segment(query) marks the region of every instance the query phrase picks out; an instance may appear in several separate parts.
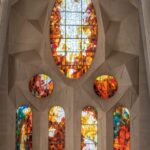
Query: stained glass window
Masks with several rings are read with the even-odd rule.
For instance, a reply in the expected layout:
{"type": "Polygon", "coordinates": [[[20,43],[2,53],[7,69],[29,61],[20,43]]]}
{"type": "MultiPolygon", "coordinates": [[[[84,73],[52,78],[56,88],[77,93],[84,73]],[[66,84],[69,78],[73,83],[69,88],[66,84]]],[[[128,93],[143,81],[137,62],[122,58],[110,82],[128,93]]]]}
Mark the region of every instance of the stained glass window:
{"type": "Polygon", "coordinates": [[[49,112],[49,137],[48,135],[49,139],[49,150],[64,150],[65,148],[65,113],[63,108],[59,106],[55,106],[51,108],[49,112]]]}
{"type": "Polygon", "coordinates": [[[115,77],[108,75],[100,75],[102,76],[98,76],[94,82],[94,89],[97,95],[101,97],[103,99],[107,99],[113,96],[116,92],[118,88],[118,84],[116,79],[115,78],[115,77]]]}
{"type": "Polygon", "coordinates": [[[98,31],[96,15],[93,4],[92,5],[92,0],[56,0],[55,4],[50,17],[50,42],[53,56],[56,64],[60,70],[66,77],[71,78],[78,78],[82,76],[88,70],[91,65],[94,56],[97,43],[97,29],[98,31]]]}
{"type": "Polygon", "coordinates": [[[97,150],[97,112],[94,107],[86,106],[88,107],[86,107],[82,110],[81,119],[81,150],[97,150]]]}
{"type": "Polygon", "coordinates": [[[27,105],[22,105],[24,106],[20,106],[16,111],[16,150],[32,150],[32,113],[31,108],[27,105]]]}
{"type": "Polygon", "coordinates": [[[48,76],[44,74],[37,74],[33,76],[29,83],[29,89],[33,96],[38,97],[36,98],[40,98],[47,97],[50,93],[51,95],[54,87],[54,85],[52,79],[48,76]]]}
{"type": "Polygon", "coordinates": [[[130,114],[128,109],[124,107],[118,106],[120,107],[117,107],[114,113],[113,121],[114,123],[114,139],[113,150],[130,150],[130,114]]]}

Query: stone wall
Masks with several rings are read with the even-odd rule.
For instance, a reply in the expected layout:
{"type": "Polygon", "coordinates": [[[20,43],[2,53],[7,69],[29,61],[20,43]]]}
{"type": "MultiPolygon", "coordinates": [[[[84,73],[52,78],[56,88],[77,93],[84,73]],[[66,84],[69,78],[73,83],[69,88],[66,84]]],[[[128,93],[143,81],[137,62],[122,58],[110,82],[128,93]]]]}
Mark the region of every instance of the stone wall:
{"type": "Polygon", "coordinates": [[[150,116],[149,118],[150,110],[150,71],[150,1],[148,0],[141,0],[140,2],[140,6],[139,8],[140,12],[141,30],[141,31],[143,39],[144,54],[142,50],[141,55],[141,61],[140,66],[141,70],[140,83],[140,107],[139,112],[140,120],[139,125],[140,123],[140,149],[149,150],[150,148],[149,142],[150,136],[150,116]],[[146,80],[143,80],[144,79],[146,80]]]}
{"type": "Polygon", "coordinates": [[[18,107],[23,104],[29,104],[33,112],[33,149],[40,150],[48,150],[48,144],[47,134],[48,130],[48,111],[51,106],[56,105],[62,106],[66,112],[66,150],[76,150],[80,149],[80,115],[84,106],[91,105],[95,107],[98,111],[98,142],[99,140],[98,150],[112,150],[113,140],[113,120],[112,115],[116,106],[121,105],[127,106],[131,113],[131,150],[149,150],[150,128],[149,110],[150,102],[148,92],[149,69],[148,50],[150,37],[149,36],[149,17],[147,13],[150,9],[148,9],[148,0],[142,1],[142,5],[136,0],[99,0],[101,1],[93,0],[98,18],[99,28],[98,46],[95,58],[91,67],[87,73],[81,78],[75,81],[66,79],[59,71],[53,60],[49,43],[49,28],[48,24],[49,20],[49,16],[53,7],[54,1],[40,0],[22,0],[18,1],[12,0],[9,4],[11,5],[9,23],[9,28],[7,30],[8,12],[9,7],[7,1],[0,2],[0,39],[2,39],[0,45],[0,68],[2,71],[0,89],[0,115],[1,119],[0,124],[0,149],[5,150],[15,150],[15,112],[18,107]],[[55,85],[54,94],[41,102],[32,96],[28,89],[28,82],[32,76],[37,73],[47,73],[53,80],[55,85]],[[102,101],[95,94],[93,90],[93,81],[98,75],[107,73],[113,75],[117,78],[119,85],[119,89],[116,95],[108,101],[102,101]],[[7,31],[7,42],[5,43],[6,32],[7,31]],[[8,59],[7,50],[10,58],[8,59]]]}

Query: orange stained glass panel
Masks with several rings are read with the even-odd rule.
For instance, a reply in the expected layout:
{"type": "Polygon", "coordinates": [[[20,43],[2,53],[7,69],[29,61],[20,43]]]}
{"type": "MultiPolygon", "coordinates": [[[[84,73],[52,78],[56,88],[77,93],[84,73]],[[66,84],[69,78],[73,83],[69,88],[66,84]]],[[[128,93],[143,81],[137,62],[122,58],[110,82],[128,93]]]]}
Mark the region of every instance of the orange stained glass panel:
{"type": "Polygon", "coordinates": [[[91,0],[56,0],[55,4],[50,17],[50,42],[52,53],[53,56],[56,64],[61,72],[68,78],[78,78],[80,77],[87,72],[93,61],[96,49],[97,41],[97,36],[98,30],[96,14],[93,4],[91,0]],[[59,52],[62,50],[63,54],[59,52]]]}

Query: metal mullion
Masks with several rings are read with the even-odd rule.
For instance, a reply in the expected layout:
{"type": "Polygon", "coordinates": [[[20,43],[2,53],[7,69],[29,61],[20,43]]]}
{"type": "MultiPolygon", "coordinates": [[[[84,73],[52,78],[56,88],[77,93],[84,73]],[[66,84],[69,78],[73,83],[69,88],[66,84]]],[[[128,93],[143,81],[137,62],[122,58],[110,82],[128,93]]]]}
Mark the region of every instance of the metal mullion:
{"type": "MultiPolygon", "coordinates": [[[[92,65],[84,65],[86,67],[90,67],[92,65]]],[[[77,66],[77,65],[71,65],[72,66],[77,66]]],[[[78,65],[79,66],[83,66],[82,65],[78,65]]],[[[64,66],[66,65],[61,65],[64,66]]],[[[68,66],[67,64],[66,66],[68,66]]]]}
{"type": "MultiPolygon", "coordinates": [[[[66,9],[66,0],[65,1],[65,66],[66,66],[66,59],[67,54],[66,51],[67,45],[66,42],[67,44],[66,35],[66,12],[67,14],[66,9]]],[[[66,67],[65,68],[65,75],[67,75],[66,68],[66,67]]]]}
{"type": "MultiPolygon", "coordinates": [[[[80,25],[76,24],[78,25],[72,24],[65,24],[67,25],[63,24],[59,24],[62,26],[98,26],[96,25],[81,25],[83,24],[80,25]]],[[[58,26],[57,23],[56,26],[58,26]]],[[[51,24],[50,26],[52,26],[51,24]]]]}
{"type": "Polygon", "coordinates": [[[74,13],[80,13],[82,11],[59,11],[61,12],[74,13]]]}
{"type": "MultiPolygon", "coordinates": [[[[50,38],[53,39],[79,39],[80,41],[81,38],[50,38]]],[[[88,38],[82,38],[82,39],[87,39],[85,40],[90,39],[88,38]]],[[[95,39],[96,38],[89,38],[91,39],[95,39]]]]}
{"type": "Polygon", "coordinates": [[[81,1],[81,50],[82,62],[82,74],[83,72],[83,65],[84,67],[83,59],[82,46],[82,3],[83,5],[82,0],[81,1]]]}
{"type": "Polygon", "coordinates": [[[82,65],[61,65],[64,66],[69,66],[70,67],[71,66],[76,67],[77,66],[82,67],[82,65]]]}

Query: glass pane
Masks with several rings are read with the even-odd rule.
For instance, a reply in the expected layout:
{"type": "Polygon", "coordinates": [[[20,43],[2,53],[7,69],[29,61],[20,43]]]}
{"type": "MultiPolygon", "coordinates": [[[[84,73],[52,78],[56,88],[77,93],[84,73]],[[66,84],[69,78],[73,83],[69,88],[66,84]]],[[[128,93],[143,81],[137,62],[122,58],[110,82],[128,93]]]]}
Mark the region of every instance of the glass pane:
{"type": "Polygon", "coordinates": [[[49,112],[49,129],[48,133],[49,141],[49,149],[53,149],[52,150],[56,148],[56,150],[58,149],[60,150],[64,149],[65,145],[65,113],[62,107],[58,106],[55,106],[51,108],[49,112]]]}
{"type": "Polygon", "coordinates": [[[97,124],[97,112],[95,108],[90,106],[85,107],[82,111],[81,116],[81,149],[83,150],[87,149],[88,150],[97,150],[97,131],[98,133],[97,124]]]}
{"type": "MultiPolygon", "coordinates": [[[[43,74],[37,74],[33,76],[29,82],[29,89],[33,96],[35,96],[35,97],[40,99],[46,97],[51,94],[52,94],[54,86],[52,79],[47,75],[43,74]]],[[[30,122],[27,122],[27,128],[29,123],[30,122]]]]}
{"type": "Polygon", "coordinates": [[[77,78],[81,76],[83,72],[82,71],[82,67],[80,66],[66,66],[66,76],[69,78],[77,78]]]}
{"type": "Polygon", "coordinates": [[[82,25],[97,25],[97,20],[96,15],[94,10],[91,11],[82,13],[82,25]]]}
{"type": "Polygon", "coordinates": [[[118,106],[120,107],[117,107],[114,113],[114,148],[113,146],[114,150],[122,149],[129,150],[130,150],[130,114],[128,109],[124,107],[118,106]]]}
{"type": "Polygon", "coordinates": [[[90,107],[85,107],[82,112],[81,117],[81,121],[82,125],[91,124],[97,124],[97,110],[96,112],[95,108],[88,106],[90,107]]]}
{"type": "Polygon", "coordinates": [[[82,139],[83,143],[87,143],[92,144],[97,143],[97,125],[82,125],[81,128],[82,139]]]}
{"type": "Polygon", "coordinates": [[[53,123],[55,124],[51,124],[49,128],[49,137],[50,143],[62,143],[65,139],[65,126],[63,125],[57,124],[59,123],[53,123]]]}
{"type": "Polygon", "coordinates": [[[54,143],[50,143],[49,146],[49,150],[65,150],[65,146],[64,148],[65,144],[64,143],[54,144],[56,143],[52,144],[54,143]]]}
{"type": "MultiPolygon", "coordinates": [[[[53,51],[53,56],[57,55],[56,52],[65,51],[66,51],[66,44],[65,39],[51,39],[51,47],[53,51]]],[[[59,53],[58,52],[58,54],[59,54],[59,53]]]]}
{"type": "Polygon", "coordinates": [[[81,13],[71,13],[67,12],[66,15],[66,25],[81,25],[81,13]]]}
{"type": "Polygon", "coordinates": [[[80,52],[67,52],[66,55],[66,65],[82,65],[82,53],[80,52]]]}
{"type": "Polygon", "coordinates": [[[83,143],[82,147],[81,145],[81,150],[97,150],[97,144],[85,144],[83,143]]]}
{"type": "Polygon", "coordinates": [[[81,12],[81,0],[66,0],[66,11],[80,12],[81,12]]]}
{"type": "Polygon", "coordinates": [[[94,89],[97,95],[103,99],[107,100],[109,98],[113,96],[114,96],[118,89],[118,83],[115,77],[114,76],[106,75],[103,75],[99,76],[95,79],[94,84],[94,89]]]}
{"type": "Polygon", "coordinates": [[[90,66],[83,65],[82,70],[83,74],[87,72],[90,67],[90,66]]]}
{"type": "Polygon", "coordinates": [[[97,26],[82,26],[82,38],[95,39],[97,38],[97,26]]]}
{"type": "Polygon", "coordinates": [[[65,65],[66,63],[66,56],[65,52],[57,51],[59,52],[53,53],[53,55],[56,65],[65,65]]]}
{"type": "Polygon", "coordinates": [[[50,19],[50,24],[54,26],[54,25],[58,25],[56,26],[61,25],[65,25],[66,18],[65,20],[66,16],[65,18],[65,12],[54,11],[53,9],[50,19]]]}
{"type": "Polygon", "coordinates": [[[49,121],[52,122],[63,123],[64,125],[65,117],[65,113],[62,107],[59,106],[55,106],[51,108],[49,112],[49,121]]]}
{"type": "Polygon", "coordinates": [[[32,113],[31,108],[27,105],[22,105],[24,106],[20,106],[16,111],[16,149],[19,150],[25,149],[28,150],[32,150],[32,113]]]}
{"type": "Polygon", "coordinates": [[[75,52],[77,52],[81,51],[81,39],[67,39],[66,42],[66,51],[75,52]]]}
{"type": "Polygon", "coordinates": [[[92,62],[94,57],[94,53],[92,52],[82,52],[82,57],[84,66],[85,65],[91,65],[92,62]]]}
{"type": "Polygon", "coordinates": [[[82,0],[82,12],[84,12],[91,8],[92,7],[94,7],[90,5],[92,5],[92,1],[90,0],[82,0]]]}
{"type": "Polygon", "coordinates": [[[56,26],[51,26],[50,31],[50,37],[51,39],[55,38],[59,39],[60,38],[65,38],[65,26],[58,26],[54,25],[56,26]]]}
{"type": "Polygon", "coordinates": [[[82,39],[82,51],[87,52],[91,52],[95,53],[96,46],[97,44],[97,40],[93,39],[82,39]]]}
{"type": "Polygon", "coordinates": [[[67,0],[56,0],[53,10],[58,11],[65,11],[65,5],[66,7],[65,3],[66,5],[65,1],[67,0]]]}
{"type": "Polygon", "coordinates": [[[61,65],[58,65],[58,67],[62,74],[66,75],[66,64],[65,66],[61,65]]]}
{"type": "Polygon", "coordinates": [[[66,26],[66,38],[81,38],[81,26],[66,26]]]}

